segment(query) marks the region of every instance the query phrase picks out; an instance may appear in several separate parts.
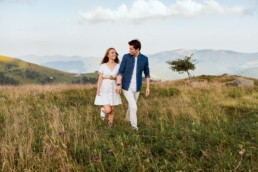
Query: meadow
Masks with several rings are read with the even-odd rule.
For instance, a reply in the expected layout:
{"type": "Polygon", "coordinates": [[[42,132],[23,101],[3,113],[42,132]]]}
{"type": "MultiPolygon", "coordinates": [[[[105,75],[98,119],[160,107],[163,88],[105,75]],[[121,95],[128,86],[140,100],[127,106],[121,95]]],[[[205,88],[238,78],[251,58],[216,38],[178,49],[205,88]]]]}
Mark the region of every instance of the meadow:
{"type": "Polygon", "coordinates": [[[116,107],[115,122],[113,127],[108,126],[106,121],[102,121],[99,116],[100,108],[93,105],[96,92],[96,85],[38,85],[0,86],[0,165],[1,171],[122,171],[243,171],[258,171],[258,85],[254,88],[245,88],[229,87],[216,80],[207,84],[193,87],[189,86],[185,80],[179,81],[159,82],[151,83],[151,94],[148,98],[142,92],[139,98],[138,107],[138,113],[139,131],[132,130],[129,124],[124,120],[127,103],[122,95],[123,105],[116,107]]]}

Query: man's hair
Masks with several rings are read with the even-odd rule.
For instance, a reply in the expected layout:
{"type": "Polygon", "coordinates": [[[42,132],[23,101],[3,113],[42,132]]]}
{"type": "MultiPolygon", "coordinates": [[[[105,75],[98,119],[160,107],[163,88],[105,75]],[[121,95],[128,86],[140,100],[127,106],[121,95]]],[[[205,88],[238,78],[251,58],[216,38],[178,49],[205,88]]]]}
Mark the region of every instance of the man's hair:
{"type": "Polygon", "coordinates": [[[129,45],[134,47],[134,49],[137,49],[141,50],[141,44],[139,40],[135,39],[136,40],[130,40],[132,41],[128,42],[129,45]]]}

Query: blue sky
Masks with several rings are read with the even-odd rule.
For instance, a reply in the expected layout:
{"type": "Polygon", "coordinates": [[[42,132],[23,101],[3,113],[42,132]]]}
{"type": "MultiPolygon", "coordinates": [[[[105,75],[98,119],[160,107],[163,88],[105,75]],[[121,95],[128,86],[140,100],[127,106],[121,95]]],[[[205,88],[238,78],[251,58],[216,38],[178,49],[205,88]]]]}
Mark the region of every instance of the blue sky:
{"type": "Polygon", "coordinates": [[[142,52],[148,54],[163,51],[183,48],[194,49],[221,49],[232,50],[242,52],[258,52],[258,15],[257,10],[258,4],[257,0],[187,0],[119,0],[106,1],[96,0],[92,1],[88,0],[0,0],[0,54],[16,57],[32,54],[41,56],[46,55],[63,55],[98,56],[102,56],[107,48],[114,46],[121,55],[129,51],[127,42],[137,37],[142,43],[142,52]]]}

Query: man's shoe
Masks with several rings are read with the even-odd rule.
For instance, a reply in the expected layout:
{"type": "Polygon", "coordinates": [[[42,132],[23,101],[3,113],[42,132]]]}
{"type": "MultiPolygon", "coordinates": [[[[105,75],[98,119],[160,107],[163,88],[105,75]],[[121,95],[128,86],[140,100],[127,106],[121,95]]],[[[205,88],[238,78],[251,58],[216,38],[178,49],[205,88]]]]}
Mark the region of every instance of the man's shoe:
{"type": "Polygon", "coordinates": [[[139,128],[137,127],[132,126],[132,129],[136,131],[138,131],[139,128]]]}
{"type": "Polygon", "coordinates": [[[124,121],[130,123],[130,119],[127,119],[125,116],[124,121]]]}

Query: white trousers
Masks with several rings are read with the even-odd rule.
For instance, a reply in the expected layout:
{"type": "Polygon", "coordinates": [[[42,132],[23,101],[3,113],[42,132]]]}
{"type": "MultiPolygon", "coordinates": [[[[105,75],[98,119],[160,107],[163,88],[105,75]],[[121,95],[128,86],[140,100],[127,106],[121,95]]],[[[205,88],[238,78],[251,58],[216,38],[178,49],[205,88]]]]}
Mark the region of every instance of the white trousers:
{"type": "Polygon", "coordinates": [[[130,89],[128,91],[124,90],[123,89],[123,93],[126,99],[127,99],[128,105],[128,109],[126,115],[126,120],[131,122],[131,126],[137,129],[138,129],[137,124],[137,101],[139,96],[139,92],[134,91],[130,89]]]}

